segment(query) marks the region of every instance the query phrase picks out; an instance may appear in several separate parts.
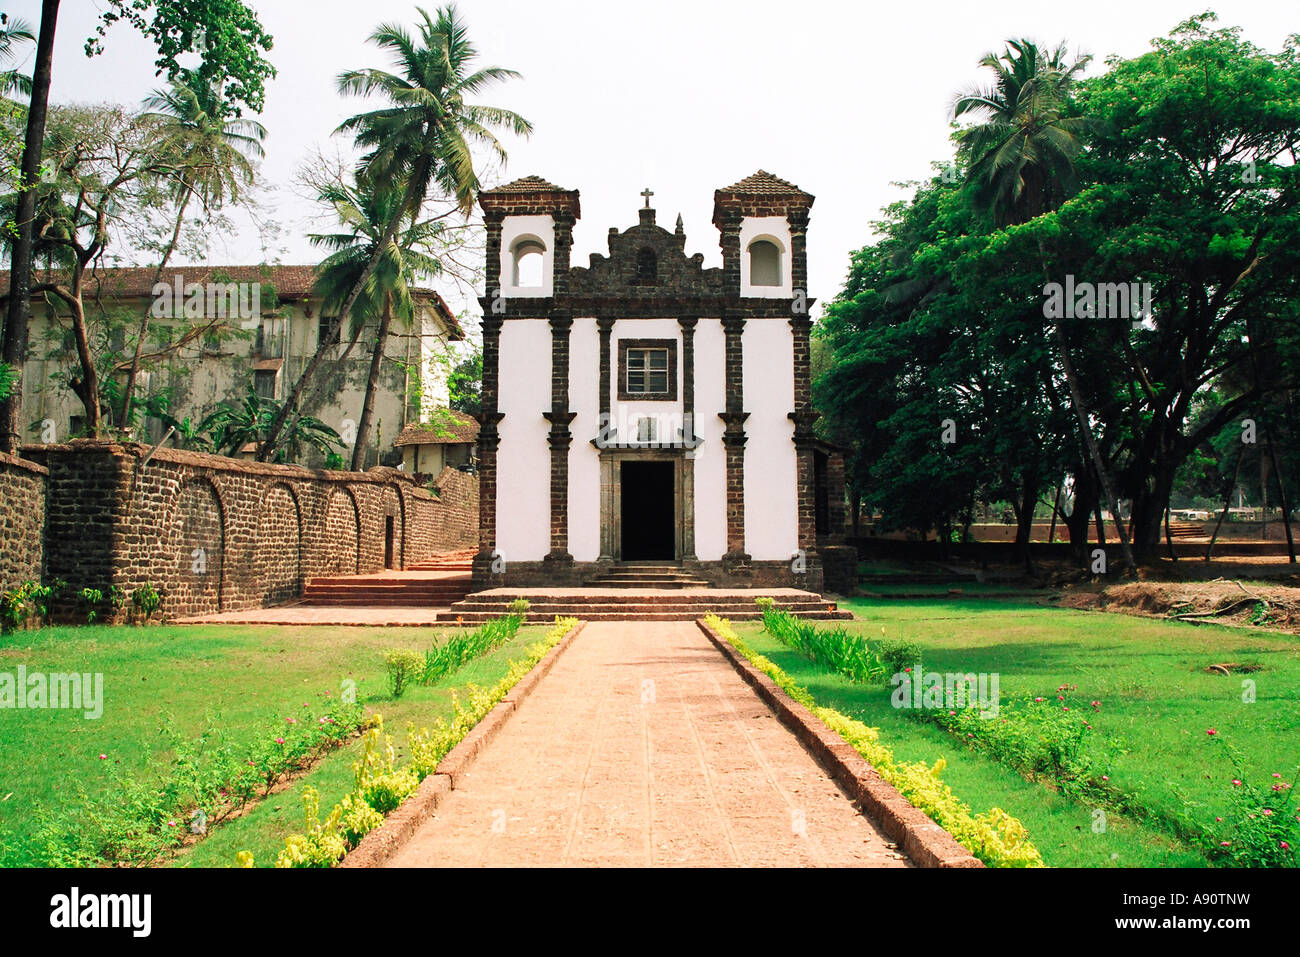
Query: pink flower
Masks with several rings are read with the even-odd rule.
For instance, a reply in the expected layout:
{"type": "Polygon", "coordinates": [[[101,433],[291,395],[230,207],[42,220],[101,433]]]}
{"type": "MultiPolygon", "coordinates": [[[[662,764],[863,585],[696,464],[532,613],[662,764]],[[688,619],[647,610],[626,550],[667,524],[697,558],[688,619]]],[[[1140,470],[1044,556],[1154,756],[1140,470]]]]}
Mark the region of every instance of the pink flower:
{"type": "Polygon", "coordinates": [[[1064,706],[1064,711],[1068,711],[1071,709],[1067,706],[1064,706]]]}
{"type": "Polygon", "coordinates": [[[1208,736],[1213,736],[1217,734],[1217,730],[1214,728],[1209,728],[1206,732],[1208,736]]]}
{"type": "Polygon", "coordinates": [[[1281,774],[1276,772],[1272,774],[1273,778],[1277,779],[1281,778],[1281,774]]]}
{"type": "Polygon", "coordinates": [[[911,673],[912,669],[913,668],[909,667],[904,669],[905,673],[911,673]]]}
{"type": "Polygon", "coordinates": [[[1062,701],[1064,700],[1063,696],[1059,695],[1058,696],[1058,700],[1062,701]]]}
{"type": "Polygon", "coordinates": [[[1262,814],[1266,816],[1271,816],[1273,813],[1272,809],[1266,808],[1262,810],[1262,814]]]}
{"type": "Polygon", "coordinates": [[[1110,778],[1106,775],[1102,775],[1101,778],[1102,781],[1108,781],[1109,779],[1110,778]]]}
{"type": "Polygon", "coordinates": [[[1100,701],[1092,701],[1091,706],[1095,709],[1100,709],[1100,701]]]}
{"type": "Polygon", "coordinates": [[[1228,841],[1221,841],[1220,844],[1221,847],[1226,847],[1230,846],[1230,842],[1228,841]]]}
{"type": "Polygon", "coordinates": [[[1290,846],[1288,842],[1284,841],[1280,841],[1280,848],[1284,850],[1289,850],[1290,846]]]}
{"type": "Polygon", "coordinates": [[[1035,702],[1041,702],[1045,699],[1042,697],[1038,697],[1034,698],[1035,702]]]}
{"type": "Polygon", "coordinates": [[[1233,779],[1232,784],[1234,787],[1241,786],[1242,782],[1238,779],[1233,779]]]}
{"type": "Polygon", "coordinates": [[[100,760],[105,760],[107,759],[107,755],[102,753],[98,756],[100,760]]]}
{"type": "Polygon", "coordinates": [[[1217,822],[1222,822],[1222,818],[1216,815],[1215,820],[1217,822]]]}
{"type": "Polygon", "coordinates": [[[276,743],[281,745],[285,744],[285,740],[283,737],[279,737],[276,739],[276,743]]]}

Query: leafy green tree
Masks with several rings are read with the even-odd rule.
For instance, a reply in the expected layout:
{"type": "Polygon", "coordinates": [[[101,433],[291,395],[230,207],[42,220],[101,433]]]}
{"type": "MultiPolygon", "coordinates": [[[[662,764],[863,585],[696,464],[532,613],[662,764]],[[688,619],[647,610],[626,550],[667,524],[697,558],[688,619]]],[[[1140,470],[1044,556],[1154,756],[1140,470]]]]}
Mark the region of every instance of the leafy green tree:
{"type": "MultiPolygon", "coordinates": [[[[237,117],[245,105],[258,112],[262,109],[265,82],[276,71],[261,55],[271,49],[272,42],[249,7],[241,0],[108,0],[95,34],[85,43],[88,57],[102,52],[102,40],[108,27],[121,20],[129,22],[154,42],[159,54],[154,66],[169,80],[193,77],[205,84],[220,80],[227,109],[237,117]],[[187,53],[199,53],[202,61],[197,69],[182,67],[178,58],[187,53]]],[[[61,0],[43,0],[22,158],[20,187],[15,208],[19,232],[12,246],[10,295],[3,333],[0,360],[21,372],[27,355],[32,265],[35,240],[32,227],[36,216],[36,193],[45,142],[54,42],[61,0]]],[[[0,451],[13,452],[20,437],[18,420],[22,394],[22,379],[0,405],[0,451]]]]}
{"type": "MultiPolygon", "coordinates": [[[[255,173],[253,161],[265,156],[261,144],[267,132],[258,122],[229,115],[218,86],[195,75],[147,98],[144,119],[154,125],[158,154],[169,161],[168,191],[173,210],[171,234],[162,247],[154,278],[156,285],[177,248],[191,201],[197,201],[206,214],[221,208],[228,201],[237,203],[241,190],[252,185],[255,173]]],[[[147,305],[141,316],[119,410],[118,428],[128,428],[137,377],[150,323],[150,309],[147,305]]]]}
{"type": "MultiPolygon", "coordinates": [[[[15,59],[18,44],[34,42],[36,38],[30,25],[21,19],[11,18],[7,13],[0,13],[0,64],[15,59]]],[[[15,94],[28,98],[32,92],[32,78],[13,68],[0,70],[0,97],[7,98],[15,94]]]]}
{"type": "Polygon", "coordinates": [[[400,72],[373,69],[351,70],[339,75],[339,89],[344,94],[380,97],[387,105],[348,118],[337,130],[354,134],[357,145],[366,150],[359,176],[374,182],[400,184],[404,191],[356,283],[340,307],[340,320],[333,335],[321,341],[293,388],[280,418],[273,423],[262,456],[271,456],[283,424],[328,352],[403,218],[416,222],[430,193],[453,200],[462,214],[470,213],[480,185],[475,165],[474,146],[488,147],[503,162],[507,154],[493,130],[504,129],[519,135],[531,134],[531,124],[513,111],[469,102],[490,84],[519,76],[515,71],[498,67],[474,68],[478,53],[454,4],[431,16],[421,8],[418,38],[398,24],[382,24],[371,36],[370,40],[393,57],[400,72]]]}

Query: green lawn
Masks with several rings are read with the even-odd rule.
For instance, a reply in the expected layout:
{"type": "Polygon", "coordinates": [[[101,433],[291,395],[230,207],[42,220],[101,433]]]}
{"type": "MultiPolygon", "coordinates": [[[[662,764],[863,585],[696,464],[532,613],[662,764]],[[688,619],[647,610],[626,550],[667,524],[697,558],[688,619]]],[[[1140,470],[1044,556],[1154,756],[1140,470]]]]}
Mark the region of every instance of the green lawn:
{"type": "MultiPolygon", "coordinates": [[[[8,832],[11,847],[2,864],[23,863],[22,836],[30,831],[41,807],[58,808],[71,797],[70,782],[80,782],[92,795],[109,789],[114,771],[143,775],[167,757],[159,727],[170,717],[181,736],[197,736],[206,726],[219,725],[237,740],[273,728],[308,705],[318,715],[338,698],[347,679],[356,682],[357,701],[384,716],[386,726],[400,747],[408,720],[427,725],[450,711],[450,690],[472,682],[488,686],[506,673],[507,661],[545,633],[544,627],[523,627],[513,640],[429,688],[414,686],[397,702],[390,699],[381,652],[395,646],[423,651],[435,642],[440,629],[410,628],[229,626],[145,627],[90,626],[21,632],[0,638],[0,672],[13,673],[21,663],[30,671],[97,672],[104,674],[104,713],[99,720],[86,720],[80,711],[0,709],[0,832],[8,832]]],[[[349,788],[358,741],[333,753],[289,790],[276,794],[243,817],[224,824],[177,862],[229,865],[237,850],[252,849],[259,863],[271,864],[284,836],[301,827],[301,787],[304,780],[320,789],[325,812],[349,788]]]]}
{"type": "MultiPolygon", "coordinates": [[[[1110,753],[1110,783],[1163,815],[1207,822],[1225,809],[1235,770],[1206,729],[1244,752],[1246,773],[1265,786],[1276,772],[1293,781],[1300,761],[1300,641],[1294,637],[1107,614],[1059,610],[1026,603],[937,598],[923,601],[855,599],[842,603],[860,618],[851,627],[865,636],[909,639],[921,645],[926,670],[999,673],[1003,702],[1042,696],[1054,703],[1059,685],[1076,685],[1072,698],[1102,703],[1092,718],[1096,740],[1114,739],[1121,749],[1110,753]],[[1258,666],[1259,671],[1228,677],[1204,673],[1207,665],[1225,662],[1258,666]],[[1255,681],[1255,702],[1243,702],[1243,677],[1255,681]]],[[[969,748],[942,729],[918,721],[890,705],[888,690],[855,685],[794,653],[750,623],[735,626],[741,637],[807,687],[818,701],[880,728],[882,740],[903,760],[948,761],[944,778],[976,812],[996,805],[1022,819],[1049,865],[1140,866],[1205,863],[1204,858],[1154,825],[1142,826],[1109,813],[1105,833],[1093,833],[1093,809],[1067,800],[969,748]]]]}

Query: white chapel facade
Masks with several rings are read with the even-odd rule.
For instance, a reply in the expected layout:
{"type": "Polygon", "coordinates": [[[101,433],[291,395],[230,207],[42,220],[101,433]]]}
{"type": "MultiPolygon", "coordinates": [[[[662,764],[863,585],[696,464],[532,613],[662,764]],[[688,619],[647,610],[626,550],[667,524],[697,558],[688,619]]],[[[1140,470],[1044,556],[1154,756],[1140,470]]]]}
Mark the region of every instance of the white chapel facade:
{"type": "Polygon", "coordinates": [[[629,563],[675,565],[716,586],[785,585],[820,590],[822,579],[817,547],[843,519],[842,476],[813,432],[805,234],[814,197],[782,179],[761,171],[715,194],[714,220],[723,254],[722,268],[704,268],[702,254],[688,255],[680,216],[674,232],[657,225],[647,189],[637,226],[609,232],[608,255],[593,255],[587,267],[570,264],[573,229],[580,215],[579,195],[532,175],[479,195],[487,229],[487,278],[483,306],[483,400],[479,438],[480,546],[474,565],[475,586],[587,584],[629,563]]]}

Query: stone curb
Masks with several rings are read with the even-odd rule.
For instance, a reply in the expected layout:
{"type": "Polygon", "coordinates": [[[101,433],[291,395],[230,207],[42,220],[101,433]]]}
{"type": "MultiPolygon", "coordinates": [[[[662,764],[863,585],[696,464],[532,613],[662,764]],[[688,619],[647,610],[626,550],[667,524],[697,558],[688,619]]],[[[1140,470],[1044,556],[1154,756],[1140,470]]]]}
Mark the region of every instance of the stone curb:
{"type": "Polygon", "coordinates": [[[758,669],[701,619],[696,624],[762,699],[793,732],[802,744],[858,802],[862,810],[918,867],[979,868],[985,866],[925,813],[917,808],[889,783],[846,741],[801,704],[794,700],[769,677],[758,669]]]}
{"type": "Polygon", "coordinates": [[[464,783],[464,777],[485,745],[501,730],[522,701],[529,695],[587,624],[581,621],[541,658],[440,762],[434,772],[423,780],[415,793],[385,819],[383,824],[366,835],[357,846],[342,859],[338,866],[344,868],[372,868],[384,866],[412,837],[448,793],[464,783]]]}

